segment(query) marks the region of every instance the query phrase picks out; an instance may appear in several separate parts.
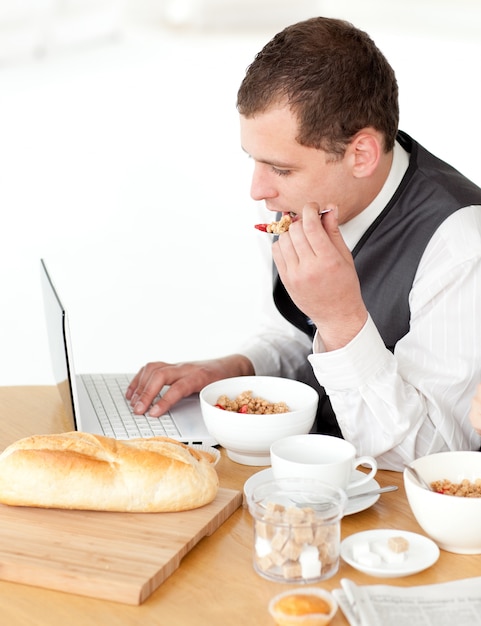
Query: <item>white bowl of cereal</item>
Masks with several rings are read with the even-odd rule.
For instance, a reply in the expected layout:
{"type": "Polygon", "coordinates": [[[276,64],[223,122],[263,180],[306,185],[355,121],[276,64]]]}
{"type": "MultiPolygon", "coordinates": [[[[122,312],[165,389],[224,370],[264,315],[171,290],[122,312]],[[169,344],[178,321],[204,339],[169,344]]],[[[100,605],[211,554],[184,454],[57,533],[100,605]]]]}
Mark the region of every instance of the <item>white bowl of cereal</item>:
{"type": "Polygon", "coordinates": [[[208,431],[220,445],[224,447],[229,458],[241,464],[257,466],[270,465],[270,446],[276,440],[289,435],[309,433],[315,420],[319,397],[317,391],[308,385],[295,380],[278,377],[262,376],[244,376],[225,379],[210,384],[200,391],[200,401],[203,418],[208,431]]]}
{"type": "Polygon", "coordinates": [[[404,474],[404,482],[407,498],[412,511],[421,528],[436,542],[441,549],[451,552],[463,554],[481,554],[481,453],[476,451],[449,451],[430,455],[417,459],[411,464],[428,484],[440,491],[429,491],[421,486],[417,480],[405,469],[404,474]]]}

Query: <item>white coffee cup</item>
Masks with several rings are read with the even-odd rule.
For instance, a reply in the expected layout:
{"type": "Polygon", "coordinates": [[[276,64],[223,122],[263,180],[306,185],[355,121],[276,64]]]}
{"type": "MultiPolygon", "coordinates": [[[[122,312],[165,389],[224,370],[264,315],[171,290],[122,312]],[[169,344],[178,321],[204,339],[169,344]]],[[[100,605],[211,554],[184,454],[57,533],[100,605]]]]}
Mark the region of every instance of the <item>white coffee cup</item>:
{"type": "Polygon", "coordinates": [[[351,443],[341,438],[319,434],[302,434],[285,437],[274,442],[270,448],[270,455],[273,475],[276,480],[284,478],[315,478],[343,489],[357,487],[366,483],[373,479],[377,471],[377,462],[372,456],[356,456],[356,449],[351,443]],[[353,481],[351,479],[354,470],[361,465],[366,465],[371,468],[370,472],[353,481]]]}

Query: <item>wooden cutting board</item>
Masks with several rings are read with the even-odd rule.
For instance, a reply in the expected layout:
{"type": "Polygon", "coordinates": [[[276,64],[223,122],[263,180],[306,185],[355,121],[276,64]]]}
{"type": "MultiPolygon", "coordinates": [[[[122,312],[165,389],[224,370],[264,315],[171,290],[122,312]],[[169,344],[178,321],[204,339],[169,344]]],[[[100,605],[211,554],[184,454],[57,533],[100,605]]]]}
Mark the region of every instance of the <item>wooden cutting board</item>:
{"type": "Polygon", "coordinates": [[[159,585],[179,567],[182,557],[205,536],[211,535],[242,503],[242,492],[220,488],[216,498],[212,503],[198,509],[177,513],[149,513],[143,514],[41,509],[0,505],[0,579],[135,605],[142,603],[159,585]]]}

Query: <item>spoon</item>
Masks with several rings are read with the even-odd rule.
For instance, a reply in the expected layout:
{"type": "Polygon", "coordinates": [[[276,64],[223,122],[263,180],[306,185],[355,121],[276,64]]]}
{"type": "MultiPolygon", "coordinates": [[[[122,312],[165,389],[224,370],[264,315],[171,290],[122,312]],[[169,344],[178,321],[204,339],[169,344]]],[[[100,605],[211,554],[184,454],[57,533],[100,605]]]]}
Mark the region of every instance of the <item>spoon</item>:
{"type": "Polygon", "coordinates": [[[430,491],[434,491],[434,490],[428,482],[422,478],[416,469],[411,466],[406,466],[406,468],[405,468],[408,472],[412,474],[419,484],[424,488],[430,491]]]}
{"type": "Polygon", "coordinates": [[[389,486],[382,487],[375,489],[366,491],[359,493],[348,495],[348,500],[380,494],[397,490],[399,488],[393,484],[389,486]]]}
{"type": "MultiPolygon", "coordinates": [[[[390,486],[382,487],[350,495],[347,496],[348,501],[355,499],[384,493],[397,490],[398,486],[392,485],[390,486]]],[[[291,501],[303,507],[310,507],[318,511],[329,508],[330,503],[326,502],[321,502],[301,501],[290,498],[291,501]]]]}

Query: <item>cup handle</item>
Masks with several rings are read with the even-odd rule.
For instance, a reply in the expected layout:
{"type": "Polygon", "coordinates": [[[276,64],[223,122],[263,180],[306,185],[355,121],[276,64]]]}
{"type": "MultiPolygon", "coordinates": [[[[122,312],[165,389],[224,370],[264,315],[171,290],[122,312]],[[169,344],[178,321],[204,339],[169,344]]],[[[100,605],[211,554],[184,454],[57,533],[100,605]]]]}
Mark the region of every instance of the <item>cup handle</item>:
{"type": "Polygon", "coordinates": [[[371,467],[371,469],[369,473],[355,481],[349,483],[348,487],[351,489],[367,483],[368,482],[373,479],[377,472],[377,462],[373,457],[369,456],[362,456],[354,459],[353,464],[353,469],[355,469],[361,465],[367,465],[371,467]]]}

